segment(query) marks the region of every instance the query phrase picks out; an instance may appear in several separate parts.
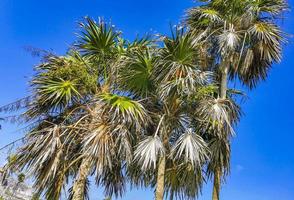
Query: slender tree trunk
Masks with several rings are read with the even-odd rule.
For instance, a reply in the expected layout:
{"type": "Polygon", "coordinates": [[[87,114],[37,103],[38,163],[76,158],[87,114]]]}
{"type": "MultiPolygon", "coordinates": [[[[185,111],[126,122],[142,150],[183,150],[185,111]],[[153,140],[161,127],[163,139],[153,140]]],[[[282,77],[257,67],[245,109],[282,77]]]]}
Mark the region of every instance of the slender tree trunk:
{"type": "Polygon", "coordinates": [[[155,200],[163,200],[164,196],[165,177],[166,160],[165,155],[164,155],[160,158],[159,162],[157,178],[156,192],[155,196],[155,200]]]}
{"type": "Polygon", "coordinates": [[[225,99],[226,99],[227,92],[228,72],[228,66],[224,66],[221,73],[221,77],[220,90],[220,98],[225,99]]]}
{"type": "Polygon", "coordinates": [[[80,166],[77,178],[76,179],[74,182],[73,189],[72,194],[73,192],[72,199],[73,200],[84,200],[84,192],[86,181],[91,169],[91,162],[89,158],[84,158],[80,166]]]}
{"type": "MultiPolygon", "coordinates": [[[[221,179],[222,173],[221,167],[216,167],[215,172],[214,170],[214,174],[213,189],[212,200],[220,200],[221,179]]],[[[222,70],[221,72],[220,89],[219,87],[220,93],[220,98],[222,99],[226,99],[227,94],[228,70],[228,66],[226,63],[223,68],[220,70],[222,70]]]]}
{"type": "Polygon", "coordinates": [[[215,169],[214,176],[213,191],[212,200],[218,200],[220,199],[220,195],[221,181],[221,169],[218,167],[215,169]]]}

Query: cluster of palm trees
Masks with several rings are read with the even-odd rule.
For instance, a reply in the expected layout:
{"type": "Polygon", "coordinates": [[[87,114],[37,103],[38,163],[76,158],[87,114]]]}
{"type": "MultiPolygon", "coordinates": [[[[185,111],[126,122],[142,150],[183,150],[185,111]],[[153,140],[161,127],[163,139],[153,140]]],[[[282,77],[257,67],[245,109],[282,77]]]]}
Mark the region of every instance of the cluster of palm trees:
{"type": "Polygon", "coordinates": [[[201,5],[188,10],[183,26],[177,26],[172,31],[171,36],[147,37],[131,41],[125,40],[116,28],[102,20],[96,22],[88,17],[81,25],[81,32],[75,45],[63,57],[49,53],[45,55],[42,63],[36,67],[36,73],[30,83],[31,95],[13,104],[2,107],[0,111],[14,111],[18,109],[24,109],[21,119],[25,123],[31,124],[22,146],[18,149],[13,163],[8,167],[33,174],[36,192],[50,200],[58,200],[64,188],[71,186],[69,199],[78,200],[88,199],[89,178],[93,177],[97,186],[103,187],[107,196],[122,196],[126,189],[126,185],[154,188],[156,200],[167,198],[193,199],[197,197],[206,179],[213,179],[213,200],[219,200],[222,181],[230,171],[230,144],[234,131],[234,127],[240,118],[241,110],[238,101],[241,92],[228,86],[228,81],[237,81],[252,89],[262,80],[266,78],[270,67],[281,59],[281,46],[284,36],[276,23],[277,19],[287,7],[285,0],[203,0],[201,5]]]}

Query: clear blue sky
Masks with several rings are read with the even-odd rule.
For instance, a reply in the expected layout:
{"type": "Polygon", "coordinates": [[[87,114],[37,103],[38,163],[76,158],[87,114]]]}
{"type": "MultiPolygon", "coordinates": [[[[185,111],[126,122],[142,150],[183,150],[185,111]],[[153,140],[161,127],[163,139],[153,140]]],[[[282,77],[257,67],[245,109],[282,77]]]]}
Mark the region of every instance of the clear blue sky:
{"type": "MultiPolygon", "coordinates": [[[[39,62],[38,58],[34,58],[22,48],[26,46],[32,46],[44,49],[51,49],[59,54],[63,54],[67,48],[75,39],[74,33],[78,30],[77,22],[85,15],[93,17],[103,16],[107,19],[112,19],[113,23],[124,32],[125,37],[132,39],[138,34],[142,35],[147,32],[169,33],[169,23],[177,23],[183,15],[185,9],[193,5],[192,0],[76,0],[49,0],[45,1],[35,0],[0,0],[0,106],[27,95],[27,83],[32,73],[32,67],[39,62]]],[[[292,104],[294,97],[293,87],[294,61],[294,51],[293,38],[284,49],[284,57],[281,64],[274,66],[267,81],[260,84],[256,90],[248,93],[249,99],[244,103],[243,108],[245,115],[237,129],[237,137],[233,140],[232,157],[232,172],[222,193],[223,200],[294,200],[294,129],[294,108],[292,104]]],[[[0,147],[23,134],[17,131],[17,127],[5,123],[0,133],[0,147]]],[[[123,199],[128,200],[149,200],[153,198],[152,191],[128,191],[123,199]]],[[[294,14],[288,12],[282,25],[285,31],[289,33],[294,33],[294,14]]],[[[92,200],[102,200],[101,190],[93,188],[91,192],[92,200]]],[[[204,200],[210,199],[210,186],[205,186],[203,194],[199,199],[204,200]]],[[[294,0],[289,0],[290,5],[294,5],[294,0]]]]}

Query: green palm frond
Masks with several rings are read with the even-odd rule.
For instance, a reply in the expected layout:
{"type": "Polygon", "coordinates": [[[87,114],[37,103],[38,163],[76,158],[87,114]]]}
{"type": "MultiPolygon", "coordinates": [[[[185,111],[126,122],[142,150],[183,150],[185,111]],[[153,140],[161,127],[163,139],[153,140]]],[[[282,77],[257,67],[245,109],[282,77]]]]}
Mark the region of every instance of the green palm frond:
{"type": "Polygon", "coordinates": [[[90,93],[96,89],[98,76],[97,67],[98,66],[94,66],[88,58],[83,56],[75,50],[70,50],[66,56],[58,56],[52,55],[46,57],[45,62],[39,65],[35,68],[37,73],[34,80],[40,80],[48,78],[49,79],[59,79],[75,81],[79,85],[79,89],[80,93],[90,93]]]}
{"type": "Polygon", "coordinates": [[[154,43],[153,39],[148,35],[146,35],[146,36],[142,38],[138,38],[138,37],[132,41],[127,40],[121,37],[118,37],[116,46],[118,55],[122,56],[126,56],[126,54],[134,53],[147,50],[148,49],[155,46],[154,43]]]}
{"type": "Polygon", "coordinates": [[[195,91],[199,86],[204,85],[210,82],[211,72],[201,71],[199,66],[198,53],[199,53],[193,44],[193,39],[189,33],[184,33],[184,29],[180,30],[176,30],[173,34],[172,38],[164,38],[164,48],[161,49],[159,61],[154,70],[154,74],[155,78],[159,83],[159,92],[164,99],[167,96],[172,96],[172,94],[181,94],[188,95],[195,91]]]}
{"type": "Polygon", "coordinates": [[[75,51],[71,51],[65,56],[53,56],[55,55],[48,56],[44,62],[36,67],[36,73],[29,86],[32,88],[32,93],[29,104],[26,105],[26,109],[25,116],[30,119],[35,119],[40,117],[40,116],[54,113],[54,116],[71,105],[86,99],[94,93],[97,89],[98,85],[97,81],[98,75],[95,69],[90,65],[88,60],[75,51]]]}
{"type": "Polygon", "coordinates": [[[126,90],[130,90],[132,92],[136,95],[143,97],[147,96],[154,91],[154,83],[151,76],[156,60],[156,58],[151,51],[152,50],[147,49],[142,51],[140,50],[130,54],[123,59],[125,59],[122,63],[119,69],[118,74],[118,84],[122,86],[122,89],[126,90]]]}
{"type": "Polygon", "coordinates": [[[132,42],[128,42],[126,46],[126,47],[128,51],[128,52],[141,51],[147,50],[150,47],[156,46],[154,44],[154,42],[151,36],[149,35],[144,36],[146,37],[138,38],[138,37],[134,40],[132,42]]]}
{"type": "Polygon", "coordinates": [[[192,8],[187,11],[187,15],[189,16],[188,21],[189,25],[193,27],[194,28],[201,28],[206,26],[209,24],[221,22],[222,19],[219,12],[215,9],[213,8],[201,7],[203,8],[195,7],[197,8],[192,8]]]}
{"type": "Polygon", "coordinates": [[[135,123],[137,124],[141,122],[146,122],[147,118],[147,114],[145,109],[143,105],[139,102],[131,99],[127,97],[109,93],[104,93],[100,95],[99,94],[99,98],[102,103],[106,104],[108,113],[109,112],[113,112],[112,114],[114,119],[122,120],[126,121],[130,123],[135,123]]]}
{"type": "Polygon", "coordinates": [[[89,56],[93,56],[99,59],[102,58],[102,59],[112,55],[114,53],[115,49],[116,42],[120,33],[113,28],[115,27],[111,25],[100,19],[98,23],[93,20],[92,19],[87,17],[85,23],[81,23],[81,27],[83,28],[83,31],[80,36],[79,35],[80,40],[77,46],[78,46],[85,55],[89,56]]]}
{"type": "Polygon", "coordinates": [[[247,6],[247,10],[251,12],[260,13],[268,13],[273,16],[276,16],[280,14],[284,11],[288,9],[288,6],[285,0],[258,0],[260,1],[255,1],[251,3],[247,6]]]}
{"type": "Polygon", "coordinates": [[[36,80],[31,83],[36,87],[36,92],[38,96],[39,100],[39,103],[43,106],[47,105],[54,109],[60,107],[64,107],[69,103],[78,99],[80,96],[79,92],[77,90],[76,84],[72,81],[71,81],[60,79],[53,80],[49,79],[43,79],[39,80],[36,80]]]}

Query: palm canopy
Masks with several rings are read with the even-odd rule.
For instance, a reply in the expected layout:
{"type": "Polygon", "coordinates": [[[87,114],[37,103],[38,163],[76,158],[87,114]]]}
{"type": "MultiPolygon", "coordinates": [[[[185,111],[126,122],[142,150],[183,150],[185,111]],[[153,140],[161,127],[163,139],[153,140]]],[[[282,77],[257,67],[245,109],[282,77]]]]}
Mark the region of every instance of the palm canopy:
{"type": "Polygon", "coordinates": [[[18,149],[16,160],[11,167],[32,172],[35,178],[35,184],[38,194],[45,194],[47,199],[59,199],[64,185],[71,185],[71,198],[75,200],[87,198],[88,178],[94,175],[97,185],[104,186],[106,195],[122,195],[127,181],[136,186],[155,187],[157,191],[163,185],[163,193],[170,197],[193,198],[198,195],[204,180],[203,168],[210,157],[208,139],[216,135],[215,127],[231,130],[239,115],[239,108],[232,97],[223,102],[218,99],[218,87],[214,73],[203,66],[202,47],[196,43],[192,34],[184,29],[177,28],[170,37],[163,37],[159,45],[148,38],[138,39],[132,42],[123,39],[119,31],[103,21],[96,22],[88,18],[82,24],[82,32],[75,47],[64,56],[47,55],[44,62],[39,65],[30,85],[32,93],[30,97],[30,102],[24,103],[25,112],[23,116],[35,124],[26,136],[26,142],[18,149]],[[163,173],[163,181],[158,182],[163,173]]]}
{"type": "Polygon", "coordinates": [[[251,88],[255,87],[259,80],[265,79],[272,64],[281,60],[281,47],[284,35],[275,21],[287,8],[287,3],[283,0],[233,0],[211,0],[200,6],[189,9],[187,13],[187,23],[191,29],[197,42],[205,44],[205,47],[211,59],[215,60],[215,65],[224,67],[228,67],[232,78],[236,76],[247,86],[251,88]]]}
{"type": "MultiPolygon", "coordinates": [[[[137,40],[133,43],[121,39],[118,31],[103,21],[97,23],[87,17],[86,23],[82,24],[84,32],[80,36],[76,49],[70,50],[65,56],[45,55],[43,63],[36,67],[36,73],[31,82],[31,94],[28,101],[16,102],[22,106],[9,105],[1,109],[5,111],[14,110],[20,108],[25,110],[23,117],[34,124],[26,137],[24,145],[19,148],[16,161],[14,167],[20,169],[27,169],[34,175],[37,192],[41,195],[44,191],[47,199],[59,199],[63,187],[70,178],[78,177],[78,171],[85,157],[90,161],[89,175],[95,172],[97,183],[104,185],[111,194],[118,194],[122,191],[124,186],[120,186],[108,177],[109,172],[122,165],[126,160],[131,161],[131,143],[142,124],[148,119],[145,109],[139,101],[134,100],[115,88],[115,77],[122,62],[122,58],[126,53],[142,47],[148,45],[147,40],[137,40]]],[[[113,174],[115,179],[119,179],[120,168],[119,173],[113,174]]],[[[87,183],[85,179],[84,190],[87,183]]]]}
{"type": "MultiPolygon", "coordinates": [[[[129,171],[133,184],[147,186],[150,184],[154,186],[159,185],[158,181],[159,167],[163,157],[165,161],[164,171],[165,175],[165,194],[170,197],[189,198],[194,198],[200,190],[204,180],[203,167],[210,157],[207,139],[220,132],[215,130],[214,125],[218,124],[220,130],[222,125],[231,130],[239,118],[240,111],[234,100],[230,99],[224,102],[219,102],[217,85],[214,81],[215,79],[212,72],[203,70],[200,50],[194,42],[192,35],[182,29],[178,29],[169,37],[163,37],[163,47],[156,50],[155,58],[150,60],[151,66],[146,65],[146,60],[141,60],[141,64],[136,65],[140,70],[143,65],[147,69],[152,70],[144,70],[149,78],[146,85],[150,85],[155,86],[156,90],[148,90],[150,95],[146,100],[146,104],[151,112],[152,121],[147,130],[146,134],[136,147],[134,154],[135,162],[135,166],[131,166],[129,171]],[[220,109],[215,109],[217,103],[208,103],[211,101],[218,102],[220,109]],[[137,170],[141,168],[142,173],[137,170]]],[[[132,79],[136,80],[137,73],[132,73],[132,79]]],[[[138,78],[142,75],[138,73],[138,78]]],[[[151,54],[147,52],[148,57],[151,54]]]]}

